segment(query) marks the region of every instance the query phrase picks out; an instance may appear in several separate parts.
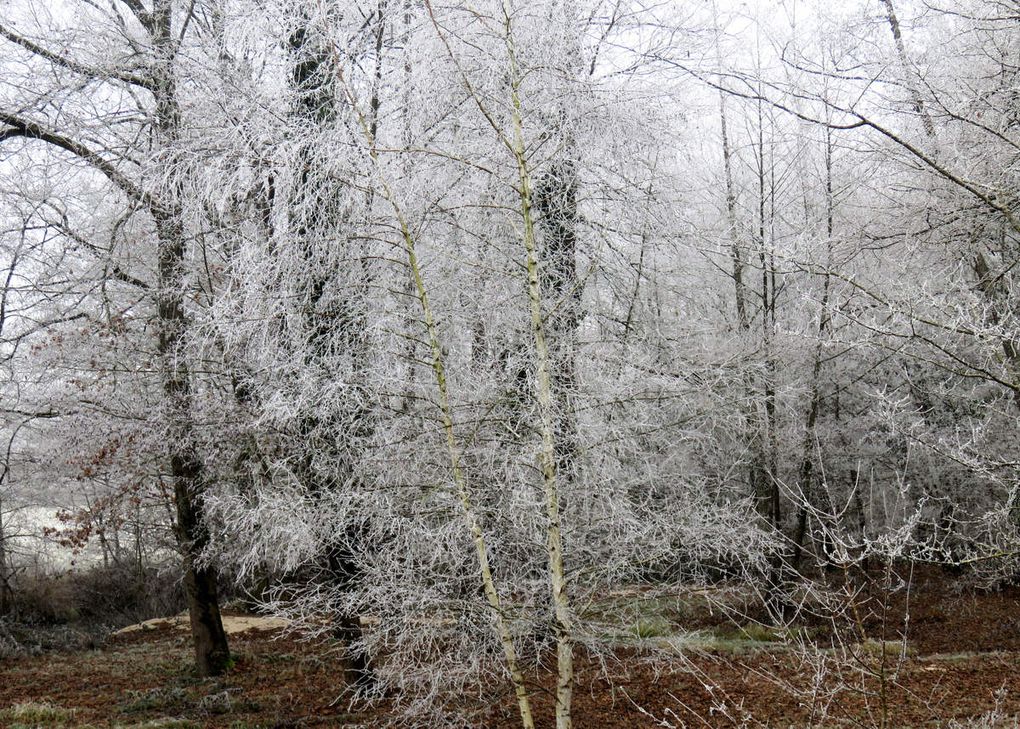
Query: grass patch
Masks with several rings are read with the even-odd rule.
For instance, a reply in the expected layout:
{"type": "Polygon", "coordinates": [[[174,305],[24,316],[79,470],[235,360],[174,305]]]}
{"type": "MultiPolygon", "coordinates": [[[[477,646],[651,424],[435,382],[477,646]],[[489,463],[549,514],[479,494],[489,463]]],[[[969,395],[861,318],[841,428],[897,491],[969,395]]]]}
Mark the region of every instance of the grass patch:
{"type": "Polygon", "coordinates": [[[221,691],[204,696],[197,702],[197,709],[206,714],[223,715],[233,713],[254,713],[260,710],[259,704],[243,697],[233,695],[235,690],[226,689],[221,691]]]}
{"type": "Polygon", "coordinates": [[[646,640],[670,636],[674,631],[672,624],[668,621],[662,618],[652,617],[654,618],[643,618],[638,620],[630,627],[629,632],[635,637],[642,640],[646,640]]]}
{"type": "Polygon", "coordinates": [[[163,714],[192,715],[196,713],[207,716],[257,712],[261,709],[257,703],[236,694],[238,689],[223,688],[221,683],[205,689],[213,689],[211,693],[196,695],[196,686],[189,690],[180,686],[169,686],[129,692],[127,700],[121,703],[119,709],[122,714],[163,714]]]}
{"type": "MultiPolygon", "coordinates": [[[[856,644],[856,652],[879,659],[884,655],[887,658],[896,658],[900,656],[904,649],[902,641],[898,640],[888,640],[884,641],[868,638],[864,642],[856,644]]],[[[908,644],[906,650],[906,656],[911,657],[916,655],[916,650],[912,648],[908,644]]]]}
{"type": "Polygon", "coordinates": [[[786,639],[787,635],[783,629],[776,628],[758,623],[751,623],[738,628],[738,634],[748,641],[766,643],[780,642],[786,639]]]}
{"type": "Polygon", "coordinates": [[[74,720],[75,710],[62,707],[46,702],[30,702],[16,704],[0,712],[0,721],[13,729],[39,729],[47,727],[62,727],[67,726],[74,720]]]}
{"type": "Polygon", "coordinates": [[[651,640],[671,636],[676,630],[682,611],[676,597],[635,590],[610,595],[587,606],[582,612],[583,619],[597,628],[606,640],[630,645],[635,640],[651,640]]]}
{"type": "Polygon", "coordinates": [[[672,641],[675,648],[680,651],[687,650],[738,654],[766,650],[775,651],[791,640],[803,635],[803,631],[763,625],[758,623],[750,623],[742,626],[720,626],[711,629],[694,631],[685,635],[678,636],[676,640],[672,641]]]}
{"type": "Polygon", "coordinates": [[[133,714],[151,712],[183,711],[193,707],[186,691],[179,687],[159,687],[153,689],[134,691],[129,691],[126,701],[121,704],[120,711],[126,714],[133,714]]]}
{"type": "MultiPolygon", "coordinates": [[[[284,652],[279,653],[269,653],[258,655],[256,658],[258,662],[264,665],[268,665],[284,663],[292,663],[299,660],[299,656],[292,653],[284,652]]],[[[238,660],[244,660],[249,657],[241,655],[238,660]]]]}

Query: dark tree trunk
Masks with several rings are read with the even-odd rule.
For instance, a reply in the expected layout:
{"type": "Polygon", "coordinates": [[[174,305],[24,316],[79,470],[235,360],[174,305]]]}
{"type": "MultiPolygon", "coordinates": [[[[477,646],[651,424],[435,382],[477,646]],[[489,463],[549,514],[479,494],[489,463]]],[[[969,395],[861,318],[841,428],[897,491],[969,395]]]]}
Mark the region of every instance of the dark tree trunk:
{"type": "MultiPolygon", "coordinates": [[[[812,455],[820,406],[822,401],[820,378],[822,366],[824,341],[830,322],[829,312],[830,276],[826,269],[823,280],[823,289],[820,303],[816,345],[812,367],[811,392],[805,423],[805,431],[801,465],[798,479],[802,501],[799,507],[793,547],[792,565],[795,570],[799,570],[808,529],[809,511],[816,508],[814,493],[814,459],[812,455]]],[[[826,128],[825,168],[826,172],[826,197],[827,269],[832,266],[835,224],[835,203],[833,191],[832,144],[831,129],[826,128]]]]}
{"type": "Polygon", "coordinates": [[[230,653],[219,610],[216,569],[199,561],[208,541],[202,506],[203,493],[206,485],[203,465],[199,456],[194,422],[190,375],[182,347],[187,328],[187,318],[183,304],[185,281],[185,243],[179,162],[173,154],[180,135],[180,118],[173,67],[176,41],[172,31],[172,0],[156,0],[151,17],[151,32],[156,63],[153,69],[156,131],[158,146],[164,153],[169,181],[153,211],[158,239],[158,292],[159,350],[164,396],[164,413],[177,519],[177,533],[184,563],[184,578],[198,673],[202,676],[218,675],[228,668],[230,653]]]}
{"type": "Polygon", "coordinates": [[[208,543],[202,508],[202,499],[205,486],[203,465],[199,456],[193,418],[190,374],[181,350],[187,324],[182,299],[185,245],[180,211],[156,212],[156,221],[159,244],[159,268],[158,318],[160,327],[158,349],[160,355],[170,466],[178,523],[178,540],[184,563],[184,578],[199,675],[218,675],[226,668],[229,660],[229,650],[219,611],[215,569],[210,566],[200,566],[198,560],[208,543]]]}
{"type": "MultiPolygon", "coordinates": [[[[369,435],[372,428],[363,381],[367,369],[366,312],[363,293],[370,287],[369,272],[362,267],[361,281],[348,281],[326,266],[329,254],[346,219],[339,182],[317,178],[314,173],[319,163],[317,149],[309,145],[300,152],[300,174],[291,199],[291,222],[305,265],[302,282],[304,362],[308,370],[325,379],[344,375],[336,370],[335,358],[339,352],[349,357],[352,393],[348,399],[350,406],[324,416],[311,411],[301,418],[297,428],[300,441],[299,476],[307,492],[314,497],[325,497],[331,489],[360,489],[356,463],[359,442],[369,435]],[[336,472],[322,473],[314,463],[316,453],[329,453],[336,472]],[[339,432],[346,440],[345,447],[338,452],[334,441],[339,432]]],[[[331,81],[333,71],[331,59],[306,27],[300,27],[290,36],[292,86],[297,96],[294,116],[310,126],[328,126],[337,119],[339,111],[331,81]]],[[[344,534],[324,546],[314,570],[316,580],[346,593],[357,589],[363,577],[358,561],[365,547],[364,526],[355,519],[348,524],[337,524],[344,534]]],[[[348,685],[361,690],[371,690],[376,682],[370,656],[364,645],[360,616],[354,611],[344,611],[335,619],[334,637],[346,647],[348,685]]],[[[381,52],[383,14],[381,8],[376,35],[376,53],[381,52]]],[[[372,97],[372,131],[374,136],[378,102],[372,97]]]]}
{"type": "MultiPolygon", "coordinates": [[[[335,626],[335,636],[347,649],[347,684],[363,691],[371,690],[377,683],[371,660],[371,656],[363,642],[364,636],[359,615],[347,612],[338,617],[335,626]]],[[[352,526],[348,530],[344,544],[331,547],[328,552],[327,563],[329,577],[343,589],[352,589],[363,577],[357,559],[359,553],[363,548],[363,535],[359,526],[352,526]]]]}
{"type": "MultiPolygon", "coordinates": [[[[0,499],[0,617],[7,615],[10,610],[11,595],[11,591],[7,569],[6,537],[4,529],[3,514],[2,510],[3,504],[2,499],[0,499]]],[[[3,479],[0,477],[0,487],[3,483],[3,479]]]]}
{"type": "Polygon", "coordinates": [[[552,385],[557,404],[556,441],[558,445],[556,472],[569,479],[575,477],[578,443],[572,402],[577,386],[576,361],[577,332],[579,324],[582,292],[577,270],[578,185],[576,163],[571,157],[574,147],[568,143],[566,158],[554,163],[536,190],[535,205],[541,216],[544,250],[544,286],[552,303],[553,313],[548,322],[549,345],[552,362],[552,385]]]}

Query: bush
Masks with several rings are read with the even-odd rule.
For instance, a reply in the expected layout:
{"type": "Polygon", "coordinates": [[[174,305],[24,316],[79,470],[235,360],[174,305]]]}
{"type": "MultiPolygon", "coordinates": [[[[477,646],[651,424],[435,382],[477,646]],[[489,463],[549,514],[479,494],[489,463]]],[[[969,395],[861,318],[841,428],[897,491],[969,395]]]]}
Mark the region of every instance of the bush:
{"type": "Polygon", "coordinates": [[[130,565],[100,566],[54,574],[39,573],[20,576],[14,585],[11,618],[21,624],[33,626],[85,625],[119,626],[178,612],[184,607],[184,599],[177,575],[130,565]]]}
{"type": "Polygon", "coordinates": [[[69,623],[78,619],[73,584],[65,575],[51,575],[38,573],[20,576],[15,580],[11,604],[11,617],[18,622],[31,625],[55,625],[69,623]]]}
{"type": "Polygon", "coordinates": [[[85,621],[124,624],[129,624],[155,617],[178,613],[186,606],[178,572],[160,571],[152,568],[140,570],[132,566],[117,567],[95,568],[89,571],[77,573],[73,582],[79,616],[85,621]]]}

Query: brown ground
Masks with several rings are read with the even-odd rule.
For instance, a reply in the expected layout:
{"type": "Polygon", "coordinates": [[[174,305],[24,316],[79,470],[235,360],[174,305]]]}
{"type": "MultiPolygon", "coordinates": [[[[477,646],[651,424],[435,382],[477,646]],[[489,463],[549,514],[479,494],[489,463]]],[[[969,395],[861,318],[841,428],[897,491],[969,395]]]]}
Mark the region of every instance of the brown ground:
{"type": "MultiPolygon", "coordinates": [[[[997,711],[1004,721],[979,726],[1016,726],[1012,717],[1020,716],[1020,590],[955,594],[945,579],[918,581],[910,602],[910,657],[899,661],[899,647],[877,642],[806,651],[773,642],[716,645],[651,663],[647,651],[622,646],[609,660],[607,676],[591,658],[580,655],[575,705],[575,726],[581,729],[636,727],[823,726],[883,726],[893,727],[950,726],[997,711]]],[[[66,726],[261,727],[371,727],[381,725],[386,705],[348,712],[346,702],[333,703],[342,688],[337,661],[317,648],[271,631],[248,631],[231,637],[237,663],[226,678],[200,681],[191,674],[188,637],[169,626],[116,636],[102,650],[21,658],[0,666],[0,726],[66,726]],[[44,719],[16,718],[9,706],[45,703],[74,712],[44,719]],[[144,723],[173,716],[178,722],[144,723]]],[[[487,709],[478,706],[478,725],[498,729],[518,726],[513,699],[508,695],[487,709]]],[[[551,727],[551,699],[540,691],[537,706],[540,727],[551,727]]],[[[887,625],[901,625],[888,615],[902,614],[902,601],[888,610],[887,625]]],[[[874,607],[869,629],[875,637],[881,610],[874,607]]],[[[551,688],[551,674],[539,673],[531,678],[551,688]]],[[[817,629],[818,643],[832,643],[832,637],[817,629]]]]}

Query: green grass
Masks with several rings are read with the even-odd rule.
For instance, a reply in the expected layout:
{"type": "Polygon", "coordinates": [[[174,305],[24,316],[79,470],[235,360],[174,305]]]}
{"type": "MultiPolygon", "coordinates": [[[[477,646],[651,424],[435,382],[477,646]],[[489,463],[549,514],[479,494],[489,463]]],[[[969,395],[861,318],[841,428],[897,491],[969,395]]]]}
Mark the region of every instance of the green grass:
{"type": "Polygon", "coordinates": [[[652,618],[643,618],[638,620],[630,627],[629,631],[637,638],[642,640],[646,640],[671,636],[675,631],[674,626],[668,621],[662,618],[656,617],[652,618]]]}
{"type": "Polygon", "coordinates": [[[748,641],[764,643],[780,642],[784,640],[788,637],[785,630],[778,628],[757,623],[751,623],[738,628],[738,634],[748,641]]]}
{"type": "Polygon", "coordinates": [[[613,593],[589,605],[581,614],[584,618],[599,626],[603,637],[611,642],[626,645],[643,642],[657,642],[694,649],[739,653],[747,651],[778,647],[782,644],[806,636],[806,631],[775,627],[752,622],[741,625],[727,625],[695,631],[685,631],[684,624],[695,623],[717,611],[721,603],[731,607],[740,607],[744,596],[723,591],[692,591],[667,594],[635,589],[613,593]]]}
{"type": "Polygon", "coordinates": [[[675,649],[682,651],[688,650],[738,654],[765,650],[774,651],[779,650],[790,640],[799,636],[803,632],[783,628],[767,626],[756,623],[751,623],[741,626],[718,626],[711,629],[699,630],[677,636],[675,640],[671,641],[675,649]]]}
{"type": "MultiPolygon", "coordinates": [[[[0,725],[9,729],[89,729],[95,729],[94,725],[76,721],[77,709],[63,707],[47,702],[28,702],[15,705],[0,711],[0,725]]],[[[169,717],[163,717],[138,722],[113,724],[112,729],[201,729],[201,724],[191,720],[169,717]]]]}
{"type": "MultiPolygon", "coordinates": [[[[899,640],[892,641],[890,640],[884,641],[868,638],[862,643],[857,644],[856,648],[859,653],[871,656],[877,659],[884,655],[887,659],[894,659],[900,656],[903,649],[903,643],[899,640]]],[[[907,657],[916,655],[916,650],[912,648],[908,645],[906,652],[907,657]]]]}

